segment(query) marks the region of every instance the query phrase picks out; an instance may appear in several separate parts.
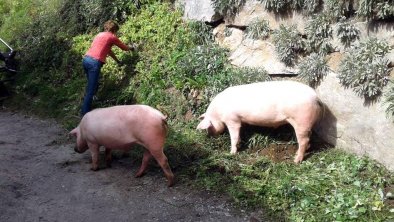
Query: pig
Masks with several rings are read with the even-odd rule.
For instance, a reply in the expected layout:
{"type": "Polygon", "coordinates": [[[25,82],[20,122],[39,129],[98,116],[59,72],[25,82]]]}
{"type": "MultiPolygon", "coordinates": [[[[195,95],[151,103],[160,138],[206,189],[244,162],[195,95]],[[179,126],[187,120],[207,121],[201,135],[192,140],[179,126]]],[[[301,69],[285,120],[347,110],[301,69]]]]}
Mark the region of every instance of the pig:
{"type": "Polygon", "coordinates": [[[111,163],[111,150],[114,149],[126,150],[130,148],[132,144],[139,144],[145,147],[142,163],[138,171],[135,176],[139,177],[143,175],[152,156],[153,156],[161,167],[167,180],[168,186],[172,186],[174,182],[174,176],[169,165],[168,160],[163,151],[165,141],[167,133],[167,126],[166,117],[159,111],[147,105],[122,105],[105,108],[102,108],[93,110],[84,115],[78,126],[69,133],[76,137],[76,146],[74,150],[79,153],[82,153],[89,149],[92,157],[92,165],[91,169],[95,171],[98,170],[98,166],[99,146],[105,146],[105,157],[108,167],[111,163]]]}
{"type": "Polygon", "coordinates": [[[298,149],[293,162],[299,163],[303,160],[305,152],[309,147],[310,136],[314,125],[319,119],[322,112],[322,103],[312,88],[304,84],[294,81],[268,81],[230,87],[219,93],[212,101],[209,105],[205,113],[200,116],[201,121],[196,128],[199,130],[207,130],[209,135],[217,135],[223,132],[226,126],[229,132],[231,141],[231,154],[237,153],[237,149],[240,141],[240,131],[242,123],[251,125],[278,128],[280,125],[289,124],[294,128],[298,144],[298,149]]]}

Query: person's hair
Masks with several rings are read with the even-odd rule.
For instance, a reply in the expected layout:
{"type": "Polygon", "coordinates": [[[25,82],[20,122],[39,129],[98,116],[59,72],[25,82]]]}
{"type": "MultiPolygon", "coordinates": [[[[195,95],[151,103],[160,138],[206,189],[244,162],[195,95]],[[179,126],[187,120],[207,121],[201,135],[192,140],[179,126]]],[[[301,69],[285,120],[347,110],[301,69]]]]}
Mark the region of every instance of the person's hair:
{"type": "Polygon", "coordinates": [[[108,31],[114,33],[116,33],[119,29],[119,25],[115,22],[112,20],[108,20],[108,21],[104,23],[104,31],[108,31]]]}

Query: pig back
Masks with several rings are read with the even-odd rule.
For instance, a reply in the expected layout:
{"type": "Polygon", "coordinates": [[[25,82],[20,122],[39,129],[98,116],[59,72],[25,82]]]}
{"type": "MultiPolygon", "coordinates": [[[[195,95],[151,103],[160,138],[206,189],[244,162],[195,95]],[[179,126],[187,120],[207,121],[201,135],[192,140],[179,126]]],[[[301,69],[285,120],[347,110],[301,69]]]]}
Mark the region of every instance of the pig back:
{"type": "Polygon", "coordinates": [[[151,107],[144,105],[126,105],[122,106],[115,106],[106,108],[96,109],[86,114],[82,120],[80,126],[86,140],[94,142],[104,146],[113,147],[118,147],[137,142],[142,142],[153,138],[150,137],[163,137],[166,133],[165,116],[157,110],[151,107]]]}
{"type": "Polygon", "coordinates": [[[285,121],[288,118],[303,112],[309,112],[313,109],[315,109],[318,99],[314,90],[310,87],[301,83],[293,81],[268,81],[230,87],[218,94],[214,99],[208,108],[207,113],[214,113],[225,121],[225,119],[232,118],[239,118],[243,122],[259,125],[275,125],[285,121]]]}

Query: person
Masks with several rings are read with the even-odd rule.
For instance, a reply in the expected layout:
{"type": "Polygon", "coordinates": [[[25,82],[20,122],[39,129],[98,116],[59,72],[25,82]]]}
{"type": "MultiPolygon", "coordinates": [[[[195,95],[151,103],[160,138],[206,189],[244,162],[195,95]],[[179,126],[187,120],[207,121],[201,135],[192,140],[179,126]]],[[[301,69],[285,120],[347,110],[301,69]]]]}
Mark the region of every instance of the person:
{"type": "Polygon", "coordinates": [[[91,110],[91,106],[94,95],[96,92],[98,87],[101,69],[105,62],[108,55],[114,59],[118,64],[122,64],[121,63],[111,49],[114,44],[121,49],[125,51],[129,51],[134,49],[134,46],[129,46],[123,43],[116,35],[116,34],[119,29],[119,27],[117,23],[111,20],[104,23],[104,31],[96,35],[89,49],[84,56],[82,64],[87,78],[87,83],[86,90],[82,106],[81,113],[82,117],[91,110]]]}

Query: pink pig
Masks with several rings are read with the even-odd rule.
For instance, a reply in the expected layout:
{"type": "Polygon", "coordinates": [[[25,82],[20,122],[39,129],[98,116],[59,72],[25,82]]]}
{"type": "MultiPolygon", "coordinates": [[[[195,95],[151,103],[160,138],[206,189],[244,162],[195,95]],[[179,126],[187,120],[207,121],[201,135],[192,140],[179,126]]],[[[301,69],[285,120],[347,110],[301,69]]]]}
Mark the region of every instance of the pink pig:
{"type": "Polygon", "coordinates": [[[240,131],[242,123],[259,126],[271,127],[275,128],[288,123],[292,125],[295,131],[299,146],[294,162],[299,164],[303,159],[305,152],[309,147],[309,142],[312,128],[319,118],[322,108],[322,103],[318,98],[314,90],[308,86],[298,82],[292,81],[268,81],[230,87],[218,94],[212,101],[208,107],[206,113],[200,116],[201,121],[197,127],[197,129],[207,130],[209,135],[216,135],[222,133],[227,125],[231,140],[231,153],[235,155],[240,139],[240,131]]]}
{"type": "Polygon", "coordinates": [[[168,163],[167,158],[163,152],[164,145],[167,132],[167,128],[166,117],[159,111],[151,107],[144,105],[124,105],[93,110],[85,115],[78,126],[69,133],[77,137],[75,152],[82,153],[89,149],[92,156],[92,170],[98,170],[98,165],[99,147],[104,146],[107,165],[110,166],[111,162],[111,149],[121,149],[125,150],[129,149],[131,145],[136,143],[146,147],[141,166],[135,176],[138,177],[142,176],[145,171],[152,156],[155,158],[163,170],[168,182],[168,186],[172,186],[174,182],[174,176],[168,163]]]}

